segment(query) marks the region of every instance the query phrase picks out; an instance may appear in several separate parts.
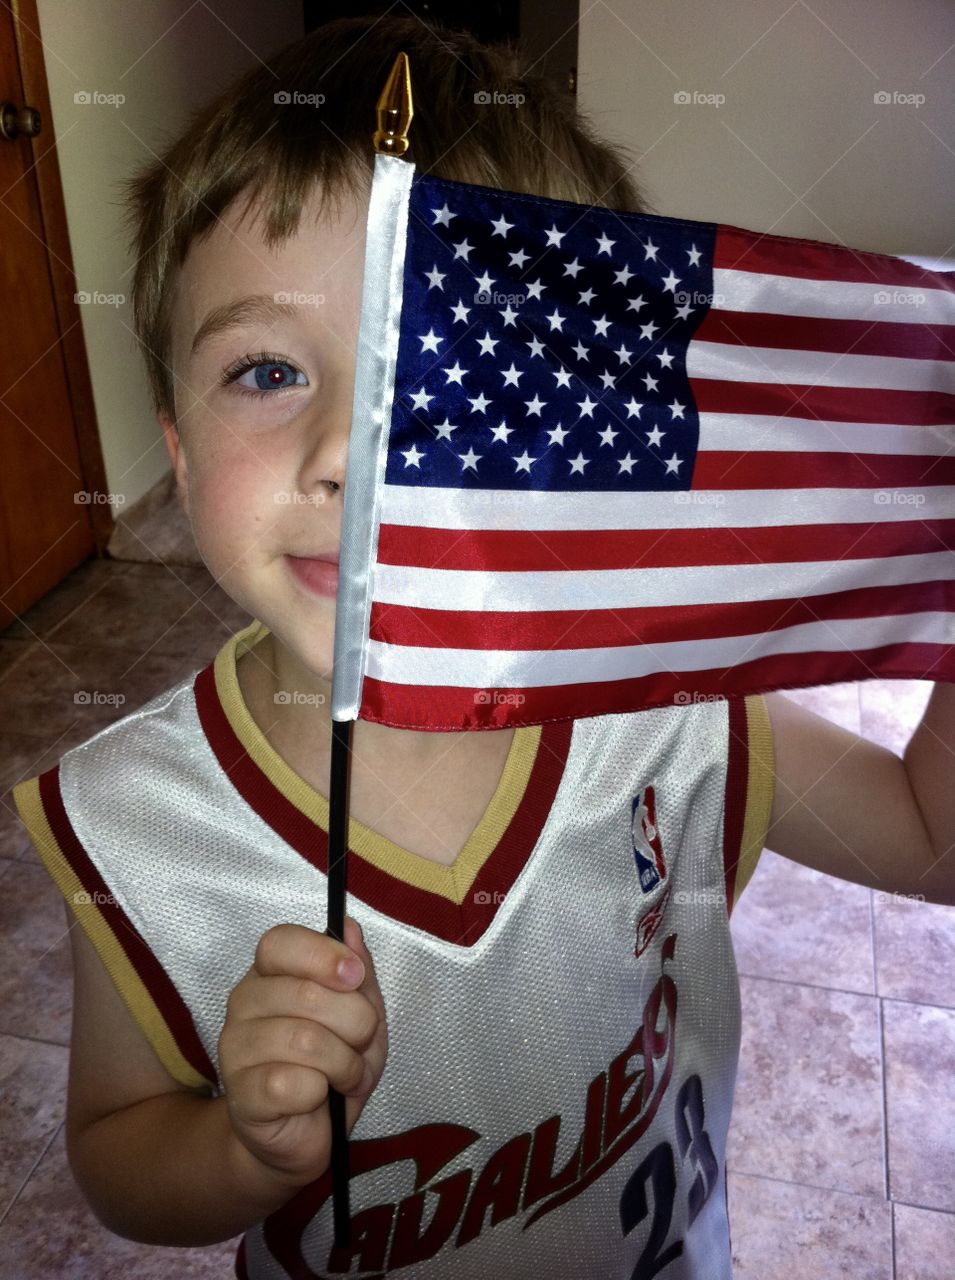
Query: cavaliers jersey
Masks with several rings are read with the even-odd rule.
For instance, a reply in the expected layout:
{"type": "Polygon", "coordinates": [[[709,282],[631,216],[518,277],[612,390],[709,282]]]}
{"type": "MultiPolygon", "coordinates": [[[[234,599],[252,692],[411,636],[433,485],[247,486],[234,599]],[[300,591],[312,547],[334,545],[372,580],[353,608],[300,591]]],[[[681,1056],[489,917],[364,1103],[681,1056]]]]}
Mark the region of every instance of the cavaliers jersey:
{"type": "MultiPolygon", "coordinates": [[[[740,1043],[741,1009],[728,917],[763,848],[772,800],[772,741],[764,699],[759,694],[516,729],[499,785],[452,866],[427,861],[351,819],[347,910],[361,925],[378,974],[388,1017],[389,1051],[385,1072],[349,1138],[351,1244],[334,1246],[331,1172],[298,1191],[282,1208],[244,1234],[235,1264],[239,1280],[385,1275],[462,1280],[614,1280],[731,1280],[725,1153],[740,1043]]],[[[230,991],[248,972],[261,934],[279,922],[326,927],[327,802],[275,753],[242,700],[235,663],[268,632],[257,621],[229,640],[212,664],[65,754],[57,766],[15,788],[17,807],[45,865],[90,937],[129,1009],[171,1076],[200,1092],[222,1095],[217,1048],[230,991]]]]}

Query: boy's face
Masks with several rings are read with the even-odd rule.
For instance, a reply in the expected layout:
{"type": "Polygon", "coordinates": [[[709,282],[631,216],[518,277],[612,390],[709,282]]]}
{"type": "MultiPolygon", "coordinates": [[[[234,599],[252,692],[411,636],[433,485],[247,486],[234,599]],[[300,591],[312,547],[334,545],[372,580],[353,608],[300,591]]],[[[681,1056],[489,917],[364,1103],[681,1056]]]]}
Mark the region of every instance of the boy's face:
{"type": "Polygon", "coordinates": [[[264,623],[310,673],[331,678],[337,565],[355,365],[367,199],[342,201],[340,215],[333,204],[318,224],[314,197],[305,205],[297,233],[276,250],[266,247],[262,219],[249,212],[244,195],[234,202],[206,238],[192,245],[178,277],[172,312],[172,353],[178,426],[160,418],[200,555],[228,594],[264,623]],[[284,303],[289,314],[249,316],[202,339],[199,333],[210,313],[252,295],[264,295],[266,307],[284,303]],[[243,371],[237,367],[247,355],[258,364],[243,371]]]}

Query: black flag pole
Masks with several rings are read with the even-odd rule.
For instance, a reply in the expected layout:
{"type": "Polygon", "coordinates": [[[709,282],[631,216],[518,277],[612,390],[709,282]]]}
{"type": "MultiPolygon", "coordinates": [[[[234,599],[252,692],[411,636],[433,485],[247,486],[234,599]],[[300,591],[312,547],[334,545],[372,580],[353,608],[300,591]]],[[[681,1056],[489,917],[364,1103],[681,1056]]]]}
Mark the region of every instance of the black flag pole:
{"type": "MultiPolygon", "coordinates": [[[[347,878],[348,820],[348,788],[350,773],[352,720],[333,720],[330,763],[327,899],[327,936],[343,942],[347,878]]],[[[409,61],[402,51],[397,56],[376,105],[377,127],[372,139],[375,152],[400,156],[408,150],[408,131],[413,113],[409,61]]],[[[350,1242],[349,1158],[344,1096],[331,1087],[328,1098],[331,1127],[331,1165],[333,1200],[334,1237],[336,1247],[347,1248],[350,1242]]]]}

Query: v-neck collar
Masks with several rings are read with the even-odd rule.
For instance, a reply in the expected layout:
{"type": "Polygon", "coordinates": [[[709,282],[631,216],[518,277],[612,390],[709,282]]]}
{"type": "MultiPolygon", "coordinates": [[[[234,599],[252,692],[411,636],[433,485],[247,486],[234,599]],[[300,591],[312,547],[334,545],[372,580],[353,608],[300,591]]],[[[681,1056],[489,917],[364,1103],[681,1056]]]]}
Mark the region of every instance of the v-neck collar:
{"type": "MultiPolygon", "coordinates": [[[[485,932],[535,847],[560,782],[570,742],[573,722],[551,722],[543,726],[516,727],[500,780],[482,816],[451,866],[436,863],[410,852],[351,817],[349,823],[348,892],[383,913],[459,945],[470,946],[485,932]]],[[[239,658],[268,634],[268,628],[256,620],[226,642],[213,662],[197,675],[194,688],[198,712],[204,732],[224,771],[248,804],[283,839],[323,873],[327,872],[328,802],[277,753],[254,720],[242,695],[236,668],[239,658]]]]}

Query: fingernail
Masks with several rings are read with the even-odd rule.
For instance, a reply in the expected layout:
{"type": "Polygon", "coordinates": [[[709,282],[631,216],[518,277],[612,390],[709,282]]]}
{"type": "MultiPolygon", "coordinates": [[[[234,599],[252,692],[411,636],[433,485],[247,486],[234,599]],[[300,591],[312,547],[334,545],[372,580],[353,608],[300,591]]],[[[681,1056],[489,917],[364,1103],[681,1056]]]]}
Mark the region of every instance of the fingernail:
{"type": "Polygon", "coordinates": [[[351,956],[341,960],[337,970],[339,979],[349,985],[359,985],[364,976],[364,966],[357,957],[351,956]]]}

